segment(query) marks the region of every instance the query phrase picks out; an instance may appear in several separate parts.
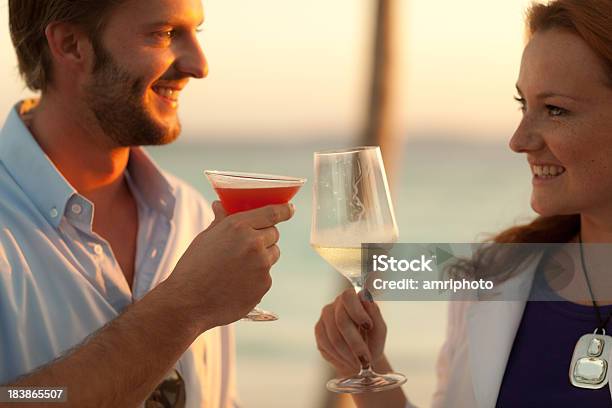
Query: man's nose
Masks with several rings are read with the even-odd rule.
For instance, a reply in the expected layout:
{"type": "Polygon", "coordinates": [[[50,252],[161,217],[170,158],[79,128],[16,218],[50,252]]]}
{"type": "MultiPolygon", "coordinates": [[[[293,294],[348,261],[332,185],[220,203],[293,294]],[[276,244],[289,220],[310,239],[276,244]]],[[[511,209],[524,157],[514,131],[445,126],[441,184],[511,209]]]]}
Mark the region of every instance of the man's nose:
{"type": "Polygon", "coordinates": [[[545,142],[540,132],[532,121],[526,116],[524,116],[509,142],[509,147],[514,151],[518,153],[525,153],[539,150],[545,146],[545,142]]]}
{"type": "Polygon", "coordinates": [[[208,74],[208,63],[198,39],[194,35],[187,40],[176,63],[176,68],[181,72],[195,78],[205,78],[208,74]]]}

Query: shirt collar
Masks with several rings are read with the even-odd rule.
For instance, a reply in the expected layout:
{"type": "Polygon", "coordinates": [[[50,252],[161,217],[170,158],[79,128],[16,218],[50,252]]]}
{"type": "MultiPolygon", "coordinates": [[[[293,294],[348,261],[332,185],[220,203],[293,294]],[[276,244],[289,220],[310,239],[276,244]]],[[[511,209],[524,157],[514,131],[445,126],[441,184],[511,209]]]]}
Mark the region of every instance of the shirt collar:
{"type": "Polygon", "coordinates": [[[21,103],[18,103],[10,112],[6,121],[0,132],[0,160],[16,182],[35,205],[41,213],[54,227],[58,227],[65,210],[67,201],[76,191],[57,169],[35,140],[26,126],[20,116],[21,103]]]}
{"type": "Polygon", "coordinates": [[[148,206],[165,215],[169,220],[172,219],[176,200],[175,195],[175,190],[167,178],[142,147],[132,147],[128,164],[128,172],[134,185],[142,195],[148,206]]]}
{"type": "MultiPolygon", "coordinates": [[[[23,121],[20,115],[21,103],[18,103],[10,112],[6,121],[0,132],[0,160],[17,183],[51,225],[57,228],[63,216],[67,210],[69,200],[78,193],[63,176],[40,147],[23,121]]],[[[174,188],[145,151],[140,147],[133,147],[130,152],[128,170],[136,187],[142,195],[147,205],[165,215],[168,219],[172,219],[175,203],[174,188]]],[[[91,220],[82,219],[86,224],[91,224],[91,220]]],[[[86,205],[88,201],[83,198],[82,203],[86,205]]],[[[87,211],[80,216],[87,217],[87,211]]]]}

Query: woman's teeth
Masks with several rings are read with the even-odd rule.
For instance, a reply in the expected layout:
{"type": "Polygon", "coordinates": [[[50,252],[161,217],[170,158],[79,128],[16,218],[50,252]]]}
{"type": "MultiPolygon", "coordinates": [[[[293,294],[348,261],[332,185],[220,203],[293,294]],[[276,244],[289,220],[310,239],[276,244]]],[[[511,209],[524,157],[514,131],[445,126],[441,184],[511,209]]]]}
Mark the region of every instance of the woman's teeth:
{"type": "Polygon", "coordinates": [[[532,171],[535,176],[541,178],[552,178],[560,175],[565,172],[565,168],[560,166],[542,165],[532,165],[532,171]]]}

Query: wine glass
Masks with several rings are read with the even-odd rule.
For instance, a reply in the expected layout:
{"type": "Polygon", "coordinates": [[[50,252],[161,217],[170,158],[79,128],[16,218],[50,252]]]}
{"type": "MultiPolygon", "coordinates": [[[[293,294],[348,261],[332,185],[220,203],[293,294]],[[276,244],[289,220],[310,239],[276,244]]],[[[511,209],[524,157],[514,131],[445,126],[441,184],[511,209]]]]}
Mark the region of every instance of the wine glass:
{"type": "MultiPolygon", "coordinates": [[[[273,204],[285,204],[291,200],[306,181],[306,179],[273,175],[224,171],[206,170],[204,173],[215,190],[224,208],[228,214],[232,214],[273,204]]],[[[278,316],[271,312],[255,307],[241,320],[256,321],[273,321],[278,320],[278,316]]]]}
{"type": "MultiPolygon", "coordinates": [[[[356,147],[351,149],[319,152],[314,153],[313,215],[311,233],[311,244],[321,257],[350,281],[357,293],[363,289],[364,281],[361,270],[362,254],[361,243],[392,243],[398,240],[398,232],[381,154],[380,147],[356,147]]],[[[404,375],[396,373],[377,374],[369,365],[362,365],[359,373],[350,377],[330,380],[327,384],[328,390],[339,393],[354,393],[383,391],[400,386],[407,381],[404,375]]],[[[362,330],[362,336],[367,339],[366,333],[362,330]]]]}

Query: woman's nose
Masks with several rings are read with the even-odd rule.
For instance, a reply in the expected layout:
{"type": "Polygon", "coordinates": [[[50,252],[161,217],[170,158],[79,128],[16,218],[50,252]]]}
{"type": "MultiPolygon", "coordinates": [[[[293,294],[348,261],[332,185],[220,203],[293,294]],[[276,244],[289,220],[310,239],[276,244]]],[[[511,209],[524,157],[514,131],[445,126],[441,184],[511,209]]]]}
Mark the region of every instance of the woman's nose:
{"type": "Polygon", "coordinates": [[[537,130],[535,125],[525,116],[524,116],[509,142],[509,147],[514,151],[518,153],[523,153],[536,151],[544,147],[545,143],[541,133],[537,130]]]}

